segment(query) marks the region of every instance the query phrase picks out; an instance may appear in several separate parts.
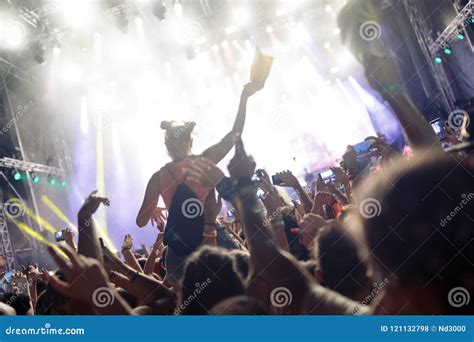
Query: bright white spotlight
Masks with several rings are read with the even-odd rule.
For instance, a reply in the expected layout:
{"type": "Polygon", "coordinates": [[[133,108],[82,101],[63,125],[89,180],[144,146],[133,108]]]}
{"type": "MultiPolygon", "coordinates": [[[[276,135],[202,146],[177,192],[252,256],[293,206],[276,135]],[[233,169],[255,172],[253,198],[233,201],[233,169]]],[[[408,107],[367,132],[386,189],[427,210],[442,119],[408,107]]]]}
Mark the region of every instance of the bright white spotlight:
{"type": "Polygon", "coordinates": [[[176,1],[174,5],[174,10],[177,17],[181,18],[183,15],[183,8],[182,4],[178,1],[176,1]]]}
{"type": "Polygon", "coordinates": [[[340,34],[340,29],[338,28],[336,28],[332,30],[333,35],[337,35],[340,34]]]}
{"type": "Polygon", "coordinates": [[[59,45],[55,45],[53,48],[53,53],[55,56],[59,56],[61,52],[61,49],[59,45]]]}
{"type": "Polygon", "coordinates": [[[64,16],[69,24],[75,27],[82,27],[87,28],[88,24],[92,22],[93,18],[91,6],[91,1],[64,0],[59,0],[58,5],[64,16]]]}
{"type": "Polygon", "coordinates": [[[218,52],[219,50],[219,48],[217,44],[214,44],[211,48],[213,52],[218,52]]]}
{"type": "Polygon", "coordinates": [[[244,8],[240,8],[235,12],[234,19],[235,22],[240,25],[244,25],[249,22],[250,16],[248,10],[244,8]]]}
{"type": "Polygon", "coordinates": [[[324,8],[327,13],[333,12],[332,11],[332,6],[330,5],[326,5],[325,8],[324,8]]]}
{"type": "Polygon", "coordinates": [[[266,29],[267,34],[268,33],[272,33],[274,30],[272,26],[267,26],[266,29]]]}
{"type": "Polygon", "coordinates": [[[223,40],[225,41],[222,41],[221,46],[224,48],[228,48],[229,46],[229,42],[227,40],[223,40]]]}
{"type": "Polygon", "coordinates": [[[15,48],[20,46],[23,42],[26,34],[26,30],[22,23],[18,21],[8,21],[3,28],[3,40],[6,47],[11,48],[15,48]]]}
{"type": "Polygon", "coordinates": [[[78,64],[70,62],[65,64],[64,63],[63,72],[63,78],[66,82],[75,83],[80,81],[82,77],[82,73],[81,69],[78,64]]]}
{"type": "Polygon", "coordinates": [[[237,31],[237,27],[235,25],[231,25],[225,28],[225,33],[227,34],[231,34],[236,32],[237,31]]]}
{"type": "Polygon", "coordinates": [[[339,73],[340,69],[340,68],[339,66],[335,66],[330,69],[331,74],[335,74],[339,73]]]}
{"type": "Polygon", "coordinates": [[[277,17],[278,16],[282,16],[287,14],[289,12],[284,8],[279,8],[281,9],[277,9],[275,13],[277,17]]]}
{"type": "Polygon", "coordinates": [[[324,48],[329,49],[331,46],[330,42],[326,42],[323,44],[324,48]]]}

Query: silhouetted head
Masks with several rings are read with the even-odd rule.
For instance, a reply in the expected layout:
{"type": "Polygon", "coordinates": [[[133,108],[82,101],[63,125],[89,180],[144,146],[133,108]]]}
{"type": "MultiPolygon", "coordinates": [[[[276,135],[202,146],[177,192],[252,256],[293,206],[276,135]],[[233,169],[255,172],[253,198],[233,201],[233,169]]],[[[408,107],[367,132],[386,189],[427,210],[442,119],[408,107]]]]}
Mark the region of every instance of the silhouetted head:
{"type": "Polygon", "coordinates": [[[387,286],[387,291],[401,303],[404,292],[417,313],[453,313],[458,314],[469,313],[468,305],[456,306],[454,290],[461,290],[465,294],[474,293],[474,249],[472,245],[474,238],[473,224],[474,196],[473,167],[445,155],[441,156],[428,156],[408,162],[399,160],[395,167],[365,183],[362,192],[357,196],[363,233],[367,246],[367,255],[371,262],[374,271],[382,278],[387,277],[395,284],[387,286]]]}
{"type": "Polygon", "coordinates": [[[233,267],[232,259],[229,255],[228,251],[220,248],[205,246],[200,249],[189,256],[186,263],[184,275],[182,283],[182,289],[180,303],[177,308],[175,314],[207,314],[212,307],[219,302],[227,298],[244,294],[244,288],[240,277],[233,267]]]}
{"type": "Polygon", "coordinates": [[[239,296],[231,297],[224,300],[215,305],[210,311],[210,315],[269,315],[270,313],[263,303],[256,298],[245,295],[241,295],[239,296]]]}
{"type": "Polygon", "coordinates": [[[192,133],[196,123],[194,122],[161,121],[161,129],[164,129],[166,131],[165,136],[165,143],[168,153],[173,160],[177,161],[185,159],[190,153],[193,141],[192,137],[192,133]]]}

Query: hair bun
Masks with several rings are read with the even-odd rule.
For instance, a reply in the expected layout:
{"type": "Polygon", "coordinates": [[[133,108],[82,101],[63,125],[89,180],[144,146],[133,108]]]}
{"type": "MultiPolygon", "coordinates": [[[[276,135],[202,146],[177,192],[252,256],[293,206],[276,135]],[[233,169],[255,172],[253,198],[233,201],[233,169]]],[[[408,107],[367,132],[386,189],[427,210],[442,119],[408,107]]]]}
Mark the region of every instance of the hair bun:
{"type": "Polygon", "coordinates": [[[169,130],[171,128],[172,124],[170,121],[162,121],[160,127],[161,129],[165,130],[169,130]]]}
{"type": "Polygon", "coordinates": [[[186,126],[190,128],[188,129],[192,131],[195,128],[196,124],[196,122],[192,121],[188,122],[186,122],[185,125],[186,126]]]}

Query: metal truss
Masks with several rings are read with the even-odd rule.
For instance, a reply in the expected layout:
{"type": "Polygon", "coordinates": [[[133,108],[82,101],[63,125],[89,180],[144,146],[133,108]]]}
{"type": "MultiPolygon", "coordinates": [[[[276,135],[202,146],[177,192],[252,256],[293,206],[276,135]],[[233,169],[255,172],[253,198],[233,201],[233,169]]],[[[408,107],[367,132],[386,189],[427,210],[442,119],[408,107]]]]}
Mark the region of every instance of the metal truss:
{"type": "Polygon", "coordinates": [[[468,4],[463,8],[459,12],[456,16],[448,25],[445,29],[438,37],[429,47],[429,50],[432,55],[434,55],[441,49],[445,47],[451,38],[453,34],[466,24],[468,20],[472,18],[472,14],[474,9],[474,0],[470,0],[468,4]]]}
{"type": "Polygon", "coordinates": [[[455,108],[455,97],[445,71],[442,64],[434,62],[435,54],[431,53],[430,46],[433,46],[432,34],[431,30],[427,27],[424,14],[419,6],[418,1],[408,0],[404,0],[403,3],[417,39],[422,52],[426,59],[429,65],[438,89],[440,98],[447,112],[452,112],[455,108]]]}
{"type": "Polygon", "coordinates": [[[4,204],[3,193],[0,189],[0,255],[4,257],[6,261],[6,266],[7,270],[12,270],[16,269],[16,261],[15,254],[11,240],[7,223],[7,218],[5,214],[5,209],[4,204]]]}
{"type": "Polygon", "coordinates": [[[2,167],[19,170],[19,171],[32,172],[52,175],[61,176],[65,177],[65,173],[62,169],[45,165],[24,161],[16,159],[10,158],[5,157],[0,159],[0,167],[2,167]]]}

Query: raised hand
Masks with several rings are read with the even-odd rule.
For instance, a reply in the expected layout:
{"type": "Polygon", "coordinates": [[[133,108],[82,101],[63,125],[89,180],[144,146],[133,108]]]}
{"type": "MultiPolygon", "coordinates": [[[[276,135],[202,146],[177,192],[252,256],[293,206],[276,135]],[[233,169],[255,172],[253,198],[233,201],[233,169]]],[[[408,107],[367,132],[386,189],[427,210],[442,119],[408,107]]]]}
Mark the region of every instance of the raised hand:
{"type": "Polygon", "coordinates": [[[77,300],[92,307],[94,306],[98,291],[108,292],[113,298],[114,292],[108,283],[108,278],[105,271],[97,260],[79,255],[67,247],[62,249],[69,259],[69,263],[62,259],[53,248],[49,247],[48,250],[61,271],[64,275],[67,281],[63,281],[52,275],[48,275],[49,283],[61,294],[69,298],[77,300]]]}
{"type": "Polygon", "coordinates": [[[156,225],[156,226],[160,232],[163,232],[166,224],[167,217],[165,214],[166,208],[156,207],[153,212],[153,214],[151,220],[152,225],[156,225]]]}
{"type": "Polygon", "coordinates": [[[188,179],[205,187],[213,188],[224,178],[224,174],[221,169],[208,159],[203,157],[199,157],[194,159],[191,165],[187,171],[187,179],[188,179]]]}
{"type": "Polygon", "coordinates": [[[109,198],[96,196],[96,195],[98,191],[96,190],[95,190],[87,197],[79,211],[78,216],[82,218],[89,218],[96,212],[98,208],[101,203],[109,207],[110,203],[109,198]]]}
{"type": "Polygon", "coordinates": [[[278,175],[282,181],[281,186],[286,187],[297,188],[299,185],[299,183],[297,179],[292,173],[291,171],[287,170],[282,172],[277,173],[277,177],[278,175]]]}
{"type": "Polygon", "coordinates": [[[250,82],[245,85],[242,91],[242,96],[247,98],[251,96],[263,88],[265,83],[263,82],[250,82]]]}
{"type": "Polygon", "coordinates": [[[122,251],[126,249],[132,249],[133,245],[133,236],[129,234],[127,234],[124,236],[124,240],[122,244],[121,249],[122,251]]]}
{"type": "Polygon", "coordinates": [[[228,168],[230,175],[233,180],[237,180],[243,178],[251,178],[254,173],[256,164],[252,157],[247,155],[244,149],[243,143],[240,135],[235,135],[235,154],[229,163],[228,168]]]}
{"type": "Polygon", "coordinates": [[[75,249],[74,238],[74,233],[71,228],[66,228],[62,230],[62,235],[64,239],[64,240],[71,248],[75,249]]]}

